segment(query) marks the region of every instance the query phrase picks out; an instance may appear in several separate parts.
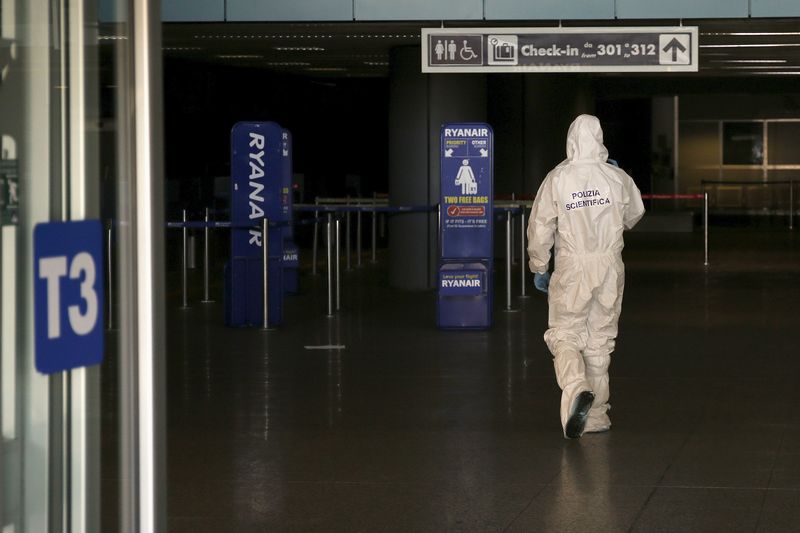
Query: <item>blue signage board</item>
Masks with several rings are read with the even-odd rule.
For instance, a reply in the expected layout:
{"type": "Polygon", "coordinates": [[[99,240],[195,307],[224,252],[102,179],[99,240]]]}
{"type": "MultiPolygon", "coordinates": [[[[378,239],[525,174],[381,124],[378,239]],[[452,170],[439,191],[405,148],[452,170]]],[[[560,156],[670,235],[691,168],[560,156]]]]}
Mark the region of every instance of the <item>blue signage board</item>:
{"type": "Polygon", "coordinates": [[[284,268],[292,268],[296,269],[299,265],[299,251],[297,245],[293,243],[286,245],[283,251],[283,262],[284,268]]]}
{"type": "Polygon", "coordinates": [[[34,302],[35,366],[40,373],[48,374],[102,363],[104,348],[104,286],[103,229],[100,220],[41,223],[34,228],[34,302]]]}
{"type": "MultiPolygon", "coordinates": [[[[251,225],[256,227],[247,229],[235,228],[232,232],[232,254],[237,257],[261,257],[261,220],[265,215],[271,222],[288,221],[287,209],[282,205],[281,189],[283,166],[283,129],[275,122],[240,122],[233,127],[231,138],[231,221],[234,226],[251,225]]],[[[270,254],[280,254],[281,240],[270,238],[270,254]]],[[[280,228],[276,228],[277,232],[281,232],[280,228]]]]}
{"type": "Polygon", "coordinates": [[[486,280],[483,271],[475,270],[460,270],[456,271],[440,271],[439,288],[439,294],[446,296],[460,295],[473,296],[479,295],[486,291],[486,280]]]}
{"type": "Polygon", "coordinates": [[[492,284],[491,263],[487,261],[482,260],[468,263],[444,262],[440,267],[437,306],[437,326],[443,329],[485,329],[491,326],[492,320],[492,284]]]}
{"type": "MultiPolygon", "coordinates": [[[[283,129],[281,137],[281,183],[280,187],[282,220],[290,221],[293,219],[292,184],[293,168],[292,145],[292,137],[289,130],[283,129]]],[[[290,224],[284,228],[284,236],[293,237],[293,226],[290,224]]]]}
{"type": "Polygon", "coordinates": [[[440,145],[440,189],[441,241],[437,311],[437,323],[440,328],[465,329],[483,329],[491,326],[493,294],[492,290],[493,232],[494,221],[493,210],[493,130],[486,123],[458,123],[442,125],[440,145]]]}
{"type": "Polygon", "coordinates": [[[471,123],[467,124],[445,124],[441,131],[441,226],[442,258],[488,258],[493,256],[493,133],[489,124],[471,123]]]}
{"type": "Polygon", "coordinates": [[[293,212],[293,194],[292,185],[293,177],[292,136],[288,130],[284,130],[282,136],[282,154],[283,160],[281,186],[281,204],[286,214],[287,219],[291,223],[283,228],[283,244],[284,248],[283,261],[283,278],[285,292],[291,294],[299,293],[298,258],[298,247],[294,244],[293,212]]]}
{"type": "MultiPolygon", "coordinates": [[[[231,138],[231,261],[227,274],[226,322],[231,325],[260,325],[263,319],[262,294],[263,289],[262,238],[262,221],[265,216],[272,223],[288,222],[288,209],[283,205],[281,189],[284,160],[284,129],[275,122],[240,122],[233,126],[231,138]]],[[[272,326],[282,322],[282,275],[283,227],[271,225],[268,231],[269,319],[272,326]]]]}

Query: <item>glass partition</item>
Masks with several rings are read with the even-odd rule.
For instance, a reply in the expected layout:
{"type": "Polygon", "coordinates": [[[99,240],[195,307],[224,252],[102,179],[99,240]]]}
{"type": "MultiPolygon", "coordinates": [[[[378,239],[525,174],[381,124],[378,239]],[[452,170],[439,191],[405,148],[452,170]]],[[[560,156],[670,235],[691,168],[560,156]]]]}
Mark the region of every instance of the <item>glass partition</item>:
{"type": "MultiPolygon", "coordinates": [[[[793,200],[794,191],[790,182],[798,180],[800,169],[800,152],[796,148],[800,132],[800,119],[767,119],[746,121],[704,120],[684,120],[679,122],[679,163],[678,180],[680,192],[690,194],[709,192],[709,206],[720,212],[743,214],[761,214],[786,213],[793,200]]],[[[685,201],[684,206],[697,207],[698,203],[694,201],[685,201]]]]}
{"type": "Polygon", "coordinates": [[[0,532],[5,533],[60,531],[151,531],[162,528],[163,504],[153,503],[163,489],[155,466],[164,454],[158,445],[163,435],[157,361],[163,341],[160,308],[163,271],[162,260],[160,122],[152,118],[160,115],[160,39],[159,3],[141,0],[59,0],[0,0],[0,329],[0,532]],[[98,219],[103,222],[104,323],[105,350],[103,364],[46,375],[35,370],[33,249],[34,229],[38,223],[98,219]],[[101,11],[115,20],[99,21],[101,11]]]}

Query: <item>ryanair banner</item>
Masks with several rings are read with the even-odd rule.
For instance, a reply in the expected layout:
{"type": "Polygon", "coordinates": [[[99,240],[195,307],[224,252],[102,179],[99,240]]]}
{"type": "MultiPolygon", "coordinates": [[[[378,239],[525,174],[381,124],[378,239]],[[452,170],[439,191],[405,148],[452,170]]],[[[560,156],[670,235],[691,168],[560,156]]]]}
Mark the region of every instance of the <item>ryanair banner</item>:
{"type": "Polygon", "coordinates": [[[493,133],[489,124],[447,124],[441,128],[441,225],[442,259],[487,258],[493,256],[493,218],[492,214],[493,188],[493,133]]]}
{"type": "MultiPolygon", "coordinates": [[[[232,230],[232,251],[234,256],[261,257],[261,220],[266,216],[273,222],[288,220],[288,212],[283,208],[281,191],[282,179],[282,166],[283,129],[275,122],[240,122],[233,127],[231,142],[231,221],[234,226],[253,225],[248,229],[236,228],[232,230]]],[[[280,238],[270,242],[270,253],[278,254],[280,249],[280,238]]]]}
{"type": "Polygon", "coordinates": [[[440,272],[439,290],[441,295],[461,295],[476,296],[481,294],[485,289],[485,279],[484,272],[476,270],[464,270],[460,271],[444,271],[440,272]]]}
{"type": "MultiPolygon", "coordinates": [[[[289,222],[290,210],[282,191],[283,175],[287,155],[285,132],[281,126],[273,122],[241,122],[234,125],[231,134],[231,256],[226,281],[226,323],[236,326],[261,324],[263,317],[262,293],[263,280],[262,248],[264,240],[261,227],[264,216],[274,223],[289,222]]],[[[268,230],[269,284],[269,322],[273,325],[281,324],[282,316],[282,284],[283,227],[273,226],[268,230]]]]}

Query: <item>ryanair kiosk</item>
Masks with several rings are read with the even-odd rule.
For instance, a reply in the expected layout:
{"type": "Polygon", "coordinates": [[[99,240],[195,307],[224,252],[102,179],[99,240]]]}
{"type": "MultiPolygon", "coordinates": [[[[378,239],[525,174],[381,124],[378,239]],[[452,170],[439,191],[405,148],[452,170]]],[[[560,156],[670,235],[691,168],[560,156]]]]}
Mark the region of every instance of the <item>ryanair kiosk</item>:
{"type": "Polygon", "coordinates": [[[440,250],[438,279],[437,326],[446,329],[484,329],[492,326],[493,214],[493,132],[489,124],[479,123],[444,124],[441,131],[440,250]]]}
{"type": "Polygon", "coordinates": [[[293,176],[292,153],[292,135],[287,129],[283,131],[282,155],[285,163],[282,167],[281,196],[281,213],[290,223],[283,228],[283,250],[282,263],[284,292],[288,294],[297,294],[299,290],[298,270],[299,264],[299,250],[294,241],[293,210],[293,195],[292,184],[293,176]]]}
{"type": "MultiPolygon", "coordinates": [[[[262,325],[263,321],[263,303],[262,220],[266,216],[270,222],[289,223],[291,210],[285,205],[285,196],[281,195],[284,167],[292,164],[284,129],[275,122],[241,122],[234,125],[231,135],[231,260],[225,268],[225,320],[227,325],[234,326],[262,325]]],[[[269,226],[268,233],[268,312],[269,325],[279,325],[282,321],[283,303],[282,259],[285,227],[281,226],[269,226]]]]}

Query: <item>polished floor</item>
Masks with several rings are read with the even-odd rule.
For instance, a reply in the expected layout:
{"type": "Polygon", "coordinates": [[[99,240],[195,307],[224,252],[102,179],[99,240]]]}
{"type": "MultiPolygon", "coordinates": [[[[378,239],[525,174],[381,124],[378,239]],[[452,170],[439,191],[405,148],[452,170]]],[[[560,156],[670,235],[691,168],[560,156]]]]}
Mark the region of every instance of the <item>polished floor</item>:
{"type": "Polygon", "coordinates": [[[170,300],[168,312],[168,426],[169,530],[176,532],[344,531],[701,532],[800,531],[800,314],[800,239],[784,230],[769,229],[714,231],[710,269],[703,269],[699,235],[630,234],[626,251],[627,283],[618,346],[611,365],[612,431],[572,441],[563,439],[558,418],[559,394],[542,334],[546,327],[546,298],[538,293],[521,300],[515,274],[513,312],[505,312],[504,287],[499,279],[494,328],[485,332],[446,332],[435,329],[435,295],[391,290],[381,264],[343,273],[342,312],[327,319],[323,279],[303,275],[303,295],[288,298],[284,327],[271,332],[223,327],[221,304],[194,304],[186,311],[170,300]]]}

